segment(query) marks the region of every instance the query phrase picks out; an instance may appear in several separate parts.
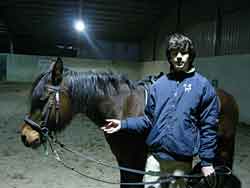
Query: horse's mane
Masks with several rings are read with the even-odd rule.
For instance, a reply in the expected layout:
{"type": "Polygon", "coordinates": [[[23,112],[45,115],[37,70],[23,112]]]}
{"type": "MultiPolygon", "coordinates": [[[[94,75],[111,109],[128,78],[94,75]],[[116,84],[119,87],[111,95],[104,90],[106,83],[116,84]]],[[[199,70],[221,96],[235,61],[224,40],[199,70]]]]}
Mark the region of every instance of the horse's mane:
{"type": "Polygon", "coordinates": [[[127,84],[131,89],[133,86],[133,82],[130,81],[125,75],[121,74],[116,74],[112,72],[97,72],[93,71],[83,72],[78,72],[67,69],[64,73],[64,79],[65,83],[71,90],[72,94],[77,93],[86,92],[86,90],[88,91],[89,95],[113,95],[119,92],[119,88],[120,84],[127,84]],[[77,85],[79,87],[73,87],[77,85]]]}
{"type": "MultiPolygon", "coordinates": [[[[120,84],[127,84],[130,89],[134,89],[134,83],[130,80],[123,74],[117,74],[110,71],[108,72],[98,72],[92,71],[82,72],[74,71],[68,68],[64,68],[63,75],[63,80],[64,84],[68,90],[71,97],[76,100],[72,100],[77,104],[72,105],[78,109],[86,104],[89,97],[98,96],[103,96],[101,95],[110,96],[119,93],[120,84]]],[[[44,91],[44,87],[48,82],[51,78],[51,71],[47,71],[42,73],[37,77],[32,86],[31,93],[31,100],[35,99],[40,98],[44,91]]]]}

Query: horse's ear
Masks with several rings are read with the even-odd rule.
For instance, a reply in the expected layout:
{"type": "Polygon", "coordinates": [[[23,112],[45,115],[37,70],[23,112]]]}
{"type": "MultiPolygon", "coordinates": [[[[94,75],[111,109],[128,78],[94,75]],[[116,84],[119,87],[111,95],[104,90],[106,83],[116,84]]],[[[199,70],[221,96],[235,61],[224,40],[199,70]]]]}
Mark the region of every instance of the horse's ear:
{"type": "Polygon", "coordinates": [[[59,85],[61,82],[63,78],[63,62],[61,58],[59,56],[56,61],[52,66],[52,76],[51,74],[52,85],[59,85]]]}

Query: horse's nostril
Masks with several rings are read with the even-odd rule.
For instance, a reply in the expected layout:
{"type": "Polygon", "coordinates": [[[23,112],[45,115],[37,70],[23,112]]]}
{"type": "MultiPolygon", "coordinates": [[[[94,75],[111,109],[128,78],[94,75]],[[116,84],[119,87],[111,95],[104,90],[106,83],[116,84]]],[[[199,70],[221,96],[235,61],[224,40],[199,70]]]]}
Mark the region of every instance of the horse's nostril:
{"type": "Polygon", "coordinates": [[[40,146],[41,142],[39,138],[35,139],[32,143],[32,148],[38,148],[36,147],[40,146]]]}
{"type": "Polygon", "coordinates": [[[36,139],[35,139],[33,143],[37,144],[40,143],[40,139],[38,138],[36,139]]]}
{"type": "Polygon", "coordinates": [[[21,139],[24,145],[28,147],[30,147],[30,145],[28,143],[25,135],[21,135],[21,139]]]}

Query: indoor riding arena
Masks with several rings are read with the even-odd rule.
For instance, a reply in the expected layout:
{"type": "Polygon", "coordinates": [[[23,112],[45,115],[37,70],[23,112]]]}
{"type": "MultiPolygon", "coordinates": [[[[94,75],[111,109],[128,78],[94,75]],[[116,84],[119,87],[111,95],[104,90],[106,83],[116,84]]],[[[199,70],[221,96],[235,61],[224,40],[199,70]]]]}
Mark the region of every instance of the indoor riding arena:
{"type": "MultiPolygon", "coordinates": [[[[190,188],[210,187],[215,188],[250,188],[250,102],[249,98],[250,94],[250,2],[246,0],[208,1],[186,0],[160,0],[156,1],[144,0],[139,1],[133,0],[120,1],[110,0],[9,0],[0,2],[0,188],[134,188],[160,188],[161,180],[169,183],[181,180],[190,188]],[[199,142],[199,148],[193,159],[193,167],[200,161],[199,156],[201,152],[203,131],[209,131],[206,136],[212,134],[216,135],[211,142],[217,143],[216,158],[213,166],[216,176],[212,176],[210,184],[203,176],[204,172],[201,166],[196,172],[185,174],[165,173],[163,177],[150,184],[143,175],[149,173],[145,166],[147,158],[153,149],[148,143],[150,132],[149,126],[142,134],[125,130],[124,122],[128,123],[127,117],[146,117],[150,121],[147,108],[152,106],[152,100],[159,101],[151,92],[164,79],[173,82],[168,75],[189,74],[195,75],[198,73],[207,78],[207,84],[213,89],[219,112],[218,129],[203,130],[201,121],[192,127],[192,134],[197,130],[200,139],[191,146],[199,142]],[[179,46],[170,50],[170,38],[175,32],[188,37],[193,45],[179,46]],[[119,124],[111,123],[115,120],[124,120],[119,131],[119,124]],[[106,133],[110,128],[118,130],[113,133],[106,133]],[[189,49],[195,50],[192,54],[189,49]],[[186,54],[187,60],[183,59],[186,54]]],[[[182,88],[185,95],[191,95],[183,104],[189,105],[196,102],[198,109],[206,108],[199,103],[207,96],[200,84],[194,85],[184,83],[182,88]],[[199,89],[200,98],[190,94],[199,89]]],[[[179,87],[189,76],[175,83],[179,87]]],[[[172,112],[177,118],[176,122],[182,119],[177,112],[172,112]]],[[[185,132],[176,140],[185,138],[185,132]]],[[[163,141],[170,142],[166,136],[163,141]]],[[[212,146],[206,144],[203,149],[212,146]]],[[[156,127],[157,121],[151,126],[156,127]]],[[[184,152],[185,158],[189,154],[184,152]]],[[[164,95],[168,91],[160,93],[164,95]]],[[[166,118],[172,115],[166,114],[166,118]]],[[[205,117],[204,113],[199,116],[205,117]]]]}

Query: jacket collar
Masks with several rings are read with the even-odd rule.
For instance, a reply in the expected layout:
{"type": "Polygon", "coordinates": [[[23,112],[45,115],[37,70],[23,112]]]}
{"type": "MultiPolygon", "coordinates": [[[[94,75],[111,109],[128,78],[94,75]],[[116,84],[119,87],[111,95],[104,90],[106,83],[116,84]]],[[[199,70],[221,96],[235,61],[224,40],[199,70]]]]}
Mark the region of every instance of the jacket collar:
{"type": "Polygon", "coordinates": [[[173,71],[168,74],[167,75],[168,78],[172,80],[181,81],[182,81],[186,78],[191,77],[195,74],[196,70],[195,67],[192,67],[189,71],[185,72],[178,72],[180,73],[173,72],[173,71]]]}

